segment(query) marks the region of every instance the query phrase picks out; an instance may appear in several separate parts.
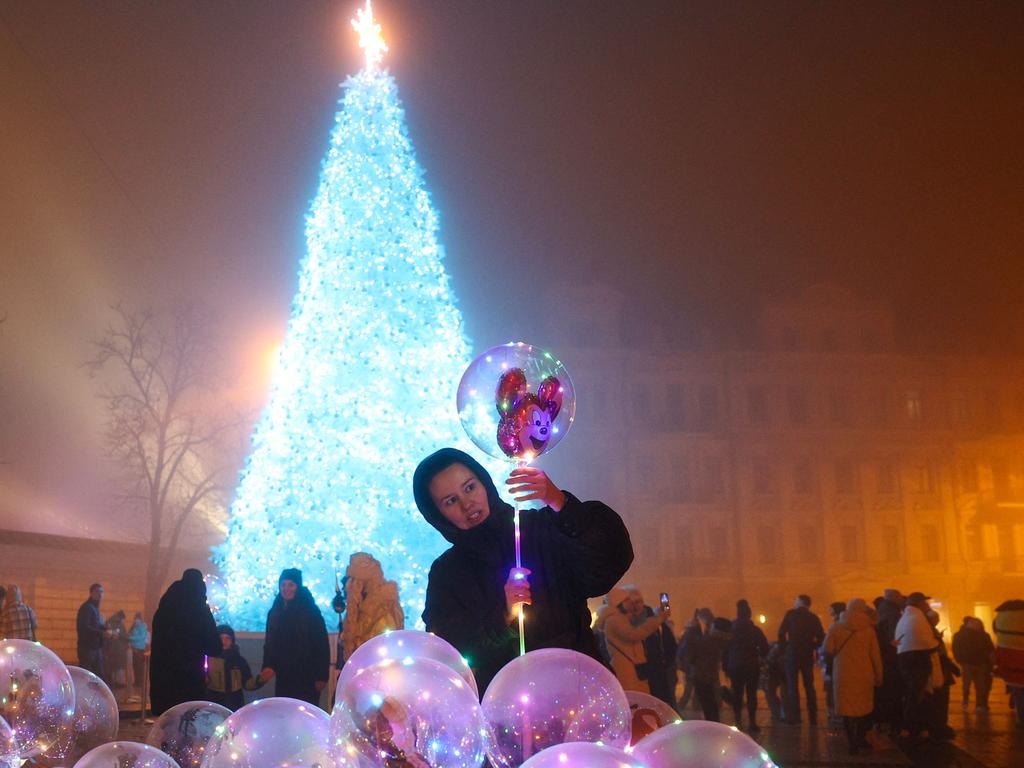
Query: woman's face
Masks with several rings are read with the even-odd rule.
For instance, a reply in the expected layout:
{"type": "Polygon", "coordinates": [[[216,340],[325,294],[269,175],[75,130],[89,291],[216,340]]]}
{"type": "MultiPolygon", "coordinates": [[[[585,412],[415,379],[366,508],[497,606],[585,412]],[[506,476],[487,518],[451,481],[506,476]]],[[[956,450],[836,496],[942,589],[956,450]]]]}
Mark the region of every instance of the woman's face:
{"type": "Polygon", "coordinates": [[[220,637],[222,644],[222,649],[226,651],[230,650],[233,644],[232,639],[230,635],[226,633],[221,633],[220,637]]]}
{"type": "Polygon", "coordinates": [[[456,462],[434,476],[429,485],[429,492],[433,501],[444,517],[460,530],[467,530],[476,526],[486,520],[489,514],[489,505],[486,488],[468,467],[456,462]]]}
{"type": "Polygon", "coordinates": [[[285,602],[294,599],[297,589],[297,584],[293,581],[289,579],[285,579],[280,582],[280,593],[285,602]]]}

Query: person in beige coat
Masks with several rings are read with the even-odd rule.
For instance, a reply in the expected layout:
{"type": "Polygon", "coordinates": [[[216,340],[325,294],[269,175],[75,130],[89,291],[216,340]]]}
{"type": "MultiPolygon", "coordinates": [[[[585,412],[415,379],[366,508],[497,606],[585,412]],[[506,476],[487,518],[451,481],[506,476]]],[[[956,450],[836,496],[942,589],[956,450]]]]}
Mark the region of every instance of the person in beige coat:
{"type": "Polygon", "coordinates": [[[669,616],[669,610],[661,610],[649,617],[645,617],[643,597],[633,584],[614,588],[608,595],[608,605],[604,621],[604,633],[613,670],[624,690],[630,690],[650,694],[646,671],[647,658],[644,648],[644,640],[657,631],[669,616]]]}
{"type": "Polygon", "coordinates": [[[348,599],[347,611],[342,632],[342,640],[345,660],[349,659],[358,647],[372,638],[385,632],[404,628],[404,616],[396,583],[385,579],[381,564],[377,559],[366,553],[352,553],[346,572],[346,580],[348,599]]]}
{"type": "Polygon", "coordinates": [[[864,600],[856,598],[849,601],[840,619],[830,627],[824,645],[826,654],[832,657],[834,697],[836,714],[842,717],[849,743],[850,755],[857,754],[862,747],[871,748],[866,739],[868,719],[874,708],[874,689],[883,683],[883,669],[881,655],[871,611],[864,600]]]}

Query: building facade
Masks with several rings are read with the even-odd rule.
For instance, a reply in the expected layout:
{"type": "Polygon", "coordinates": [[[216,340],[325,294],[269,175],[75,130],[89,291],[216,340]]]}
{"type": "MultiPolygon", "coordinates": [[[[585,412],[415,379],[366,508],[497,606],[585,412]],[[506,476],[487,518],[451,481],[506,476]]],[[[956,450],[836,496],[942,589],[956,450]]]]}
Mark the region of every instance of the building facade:
{"type": "Polygon", "coordinates": [[[684,352],[665,344],[633,349],[616,343],[618,327],[629,320],[621,297],[605,288],[582,289],[569,303],[581,311],[558,351],[572,373],[580,407],[567,448],[545,460],[554,477],[585,496],[608,500],[628,521],[637,557],[630,576],[650,598],[669,591],[679,624],[699,605],[732,617],[736,598],[746,597],[771,632],[798,593],[810,593],[820,614],[828,602],[858,596],[871,600],[889,586],[932,595],[946,626],[958,627],[964,614],[990,620],[993,607],[1006,598],[1024,596],[1024,359],[909,354],[896,349],[891,311],[885,306],[861,301],[834,286],[814,286],[794,300],[766,303],[759,312],[755,340],[749,349],[684,352]]]}

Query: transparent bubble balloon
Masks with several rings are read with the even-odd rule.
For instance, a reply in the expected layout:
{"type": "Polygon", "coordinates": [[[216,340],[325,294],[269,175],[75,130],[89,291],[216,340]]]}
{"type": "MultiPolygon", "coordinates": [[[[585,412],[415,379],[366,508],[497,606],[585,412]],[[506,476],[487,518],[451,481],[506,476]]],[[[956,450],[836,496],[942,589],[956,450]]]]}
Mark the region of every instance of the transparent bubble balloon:
{"type": "Polygon", "coordinates": [[[0,643],[0,714],[14,731],[18,752],[22,758],[33,757],[57,745],[70,726],[74,711],[75,697],[71,676],[63,662],[52,652],[40,644],[25,640],[5,640],[0,643]]]}
{"type": "Polygon", "coordinates": [[[322,709],[303,701],[282,697],[274,697],[255,701],[240,709],[215,728],[215,733],[207,745],[202,768],[333,768],[333,762],[328,752],[329,717],[322,709]]]}
{"type": "Polygon", "coordinates": [[[115,697],[106,684],[95,674],[82,668],[69,665],[67,669],[72,679],[74,690],[74,713],[70,722],[63,728],[58,742],[45,752],[35,756],[34,761],[40,766],[72,766],[87,752],[98,746],[116,740],[119,723],[119,711],[115,697]]]}
{"type": "Polygon", "coordinates": [[[476,694],[460,675],[445,665],[430,659],[405,658],[401,660],[385,660],[360,671],[338,689],[335,708],[331,718],[331,748],[338,768],[357,768],[403,766],[410,768],[479,768],[485,758],[487,733],[476,694]]]}
{"type": "Polygon", "coordinates": [[[155,748],[146,744],[127,741],[115,741],[96,747],[88,752],[74,764],[74,768],[179,768],[176,762],[166,754],[155,748]]]}
{"type": "Polygon", "coordinates": [[[588,742],[572,742],[550,747],[533,756],[523,763],[522,768],[646,768],[638,761],[620,749],[588,742]]]}
{"type": "Polygon", "coordinates": [[[652,695],[637,691],[625,691],[631,714],[632,731],[631,744],[636,744],[639,740],[665,725],[681,720],[680,714],[665,702],[652,695]]]}
{"type": "Polygon", "coordinates": [[[649,768],[777,768],[766,751],[755,741],[734,727],[710,721],[695,720],[670,724],[641,739],[634,747],[632,754],[649,768]]]}
{"type": "Polygon", "coordinates": [[[162,713],[150,729],[146,737],[145,742],[169,755],[183,768],[198,768],[205,757],[208,743],[217,729],[232,713],[228,708],[215,703],[204,701],[191,701],[176,705],[162,713]]]}
{"type": "Polygon", "coordinates": [[[458,651],[442,638],[430,633],[414,630],[394,630],[374,637],[359,647],[345,663],[338,678],[336,688],[340,689],[359,671],[386,659],[425,658],[438,662],[450,668],[462,677],[479,699],[477,684],[471,669],[458,651]]]}
{"type": "Polygon", "coordinates": [[[630,744],[631,722],[629,706],[625,693],[613,674],[596,660],[574,651],[562,649],[543,649],[530,652],[513,660],[500,670],[488,687],[482,702],[483,712],[493,735],[488,754],[493,765],[508,768],[521,765],[526,759],[548,747],[569,742],[596,742],[622,749],[630,744]]]}
{"type": "Polygon", "coordinates": [[[495,457],[511,461],[529,463],[538,456],[553,449],[569,430],[575,415],[575,393],[568,372],[557,358],[540,348],[523,342],[510,342],[484,352],[471,363],[463,375],[457,391],[457,409],[463,426],[471,440],[483,451],[495,457]]]}
{"type": "Polygon", "coordinates": [[[18,756],[16,739],[14,731],[8,723],[0,716],[0,768],[13,768],[21,763],[21,758],[18,756]]]}

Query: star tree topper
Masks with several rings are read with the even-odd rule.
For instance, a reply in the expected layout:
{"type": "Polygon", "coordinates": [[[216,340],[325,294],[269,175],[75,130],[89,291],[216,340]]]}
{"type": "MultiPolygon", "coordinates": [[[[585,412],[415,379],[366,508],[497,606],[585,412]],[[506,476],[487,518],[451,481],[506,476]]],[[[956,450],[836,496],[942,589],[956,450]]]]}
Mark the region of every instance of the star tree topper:
{"type": "Polygon", "coordinates": [[[350,22],[359,35],[359,46],[365,51],[366,59],[366,68],[373,71],[383,60],[383,54],[389,50],[381,35],[381,25],[374,20],[372,8],[372,0],[366,0],[365,8],[357,10],[357,17],[350,22]]]}

